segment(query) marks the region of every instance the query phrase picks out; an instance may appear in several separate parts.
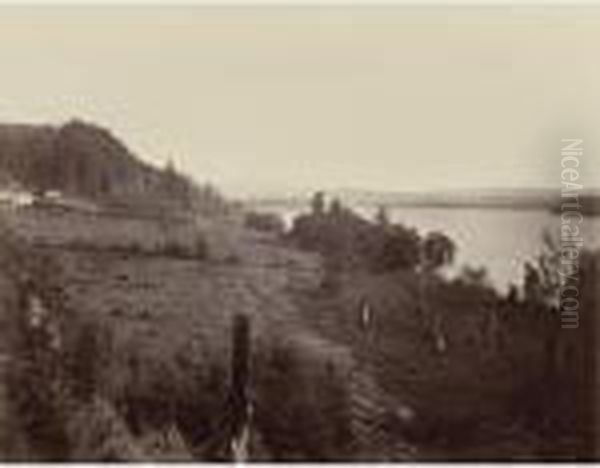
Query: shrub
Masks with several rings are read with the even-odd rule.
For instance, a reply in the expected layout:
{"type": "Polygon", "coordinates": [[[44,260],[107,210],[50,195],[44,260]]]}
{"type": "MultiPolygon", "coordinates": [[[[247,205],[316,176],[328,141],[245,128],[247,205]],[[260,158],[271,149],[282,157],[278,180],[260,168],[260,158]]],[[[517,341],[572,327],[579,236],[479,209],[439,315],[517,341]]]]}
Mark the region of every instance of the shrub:
{"type": "Polygon", "coordinates": [[[462,267],[458,280],[465,284],[482,287],[490,287],[490,281],[489,283],[488,273],[485,267],[474,267],[467,265],[462,267]]]}
{"type": "Polygon", "coordinates": [[[108,329],[100,323],[78,319],[76,323],[65,324],[65,329],[62,334],[64,336],[63,343],[62,362],[69,380],[72,394],[79,402],[90,402],[93,397],[100,389],[102,368],[111,351],[111,336],[108,329]]]}
{"type": "Polygon", "coordinates": [[[335,199],[326,213],[320,209],[309,214],[303,214],[295,218],[288,238],[301,248],[321,253],[326,259],[328,267],[338,270],[364,268],[377,272],[383,272],[401,269],[412,269],[419,263],[420,251],[420,238],[416,231],[397,224],[379,221],[375,223],[368,221],[352,210],[344,206],[335,199]]]}
{"type": "Polygon", "coordinates": [[[131,240],[124,250],[127,253],[133,255],[140,255],[144,253],[144,249],[140,242],[136,240],[131,240]]]}
{"type": "Polygon", "coordinates": [[[166,256],[178,258],[187,257],[187,251],[184,246],[174,241],[169,240],[159,249],[159,253],[166,256]]]}
{"type": "Polygon", "coordinates": [[[436,269],[451,264],[454,260],[456,249],[455,243],[446,235],[440,232],[430,232],[425,238],[422,243],[423,257],[424,257],[425,267],[429,269],[436,269]]]}
{"type": "Polygon", "coordinates": [[[255,385],[256,389],[256,424],[274,459],[281,460],[339,460],[349,457],[349,441],[351,440],[348,408],[343,377],[332,372],[331,367],[295,351],[288,343],[273,343],[259,355],[261,366],[256,371],[255,385]],[[272,403],[280,399],[284,394],[286,399],[276,406],[272,403]]]}
{"type": "Polygon", "coordinates": [[[208,243],[205,236],[201,234],[197,234],[194,244],[194,257],[200,260],[204,260],[208,258],[209,250],[208,243]]]}
{"type": "Polygon", "coordinates": [[[48,277],[43,274],[52,270],[52,266],[46,257],[31,255],[27,260],[31,269],[22,277],[28,277],[17,285],[17,302],[13,305],[10,325],[11,335],[11,350],[18,365],[11,368],[7,381],[9,394],[12,398],[20,416],[22,426],[27,436],[32,449],[35,454],[49,460],[64,460],[69,454],[69,442],[66,432],[66,424],[64,412],[65,394],[61,385],[62,365],[59,353],[51,344],[52,340],[51,331],[45,323],[33,329],[30,324],[29,298],[34,294],[39,297],[51,294],[52,288],[45,286],[46,281],[56,275],[48,277]]]}
{"type": "Polygon", "coordinates": [[[414,229],[408,229],[400,225],[394,225],[389,228],[376,234],[374,237],[376,245],[370,248],[373,253],[370,258],[370,262],[372,270],[382,272],[403,269],[414,269],[419,263],[419,245],[420,241],[419,236],[414,229]]]}
{"type": "Polygon", "coordinates": [[[250,212],[245,215],[244,223],[246,227],[257,231],[271,233],[280,234],[284,232],[285,228],[285,224],[281,218],[281,217],[273,213],[264,213],[250,212]]]}
{"type": "Polygon", "coordinates": [[[198,233],[192,241],[186,244],[173,240],[168,240],[160,247],[156,251],[157,254],[182,259],[193,259],[204,260],[208,258],[208,244],[204,235],[198,233]]]}

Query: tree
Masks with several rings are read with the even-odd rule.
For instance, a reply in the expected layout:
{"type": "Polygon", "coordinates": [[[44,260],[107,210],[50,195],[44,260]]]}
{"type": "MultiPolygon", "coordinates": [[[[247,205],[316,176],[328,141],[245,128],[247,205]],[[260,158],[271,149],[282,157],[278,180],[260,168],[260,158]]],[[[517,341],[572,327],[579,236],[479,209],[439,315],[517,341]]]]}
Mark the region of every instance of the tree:
{"type": "Polygon", "coordinates": [[[259,231],[280,234],[285,231],[285,223],[281,217],[275,213],[261,213],[252,211],[245,214],[244,223],[246,227],[259,231]]]}
{"type": "Polygon", "coordinates": [[[377,254],[373,257],[375,271],[392,271],[402,269],[413,269],[419,264],[419,249],[420,239],[418,233],[413,229],[409,229],[401,225],[393,225],[385,232],[377,228],[374,239],[377,254]]]}
{"type": "Polygon", "coordinates": [[[461,271],[460,278],[465,284],[475,286],[481,287],[485,287],[489,286],[488,273],[484,266],[478,267],[474,267],[467,265],[463,266],[461,271]]]}
{"type": "Polygon", "coordinates": [[[506,300],[511,304],[517,304],[519,301],[519,292],[517,286],[513,283],[511,283],[506,294],[506,300]]]}
{"type": "Polygon", "coordinates": [[[560,273],[563,269],[561,265],[561,251],[559,243],[548,231],[544,231],[542,238],[541,252],[537,257],[534,262],[526,262],[524,266],[524,293],[525,299],[534,303],[538,303],[557,308],[560,300],[560,294],[561,286],[564,286],[560,273]]]}
{"type": "Polygon", "coordinates": [[[447,236],[440,232],[430,232],[421,243],[421,260],[424,274],[420,276],[420,308],[428,323],[436,352],[441,353],[445,353],[449,344],[444,329],[444,322],[442,314],[438,311],[429,307],[427,299],[427,287],[428,273],[445,265],[451,264],[454,259],[456,247],[453,241],[447,236]]]}
{"type": "Polygon", "coordinates": [[[524,296],[527,301],[534,303],[538,303],[542,302],[543,298],[542,289],[542,281],[541,276],[538,270],[529,262],[525,262],[524,267],[524,296]]]}
{"type": "Polygon", "coordinates": [[[319,216],[324,214],[325,210],[325,194],[321,191],[317,191],[313,196],[311,203],[311,210],[313,215],[319,216]]]}
{"type": "Polygon", "coordinates": [[[343,213],[344,209],[342,205],[342,204],[338,198],[334,198],[331,202],[329,208],[329,214],[334,217],[340,217],[343,213]]]}
{"type": "Polygon", "coordinates": [[[443,266],[452,264],[454,260],[456,249],[455,243],[446,235],[440,232],[432,232],[428,234],[423,242],[422,248],[423,260],[425,268],[432,270],[434,270],[443,266]]]}
{"type": "Polygon", "coordinates": [[[376,218],[377,225],[383,228],[388,228],[390,224],[389,217],[386,209],[385,206],[381,205],[382,206],[379,206],[376,218]]]}

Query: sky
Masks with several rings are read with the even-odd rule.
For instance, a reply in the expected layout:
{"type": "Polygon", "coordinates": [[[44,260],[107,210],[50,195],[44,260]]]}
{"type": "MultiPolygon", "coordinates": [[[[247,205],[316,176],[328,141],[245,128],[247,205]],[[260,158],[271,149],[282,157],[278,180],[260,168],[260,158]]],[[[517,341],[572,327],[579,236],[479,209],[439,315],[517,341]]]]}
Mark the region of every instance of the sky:
{"type": "Polygon", "coordinates": [[[200,181],[210,181],[231,194],[266,194],[308,189],[356,188],[392,191],[416,191],[492,187],[561,187],[560,147],[562,138],[584,138],[580,169],[583,187],[600,187],[599,138],[593,133],[600,120],[600,8],[452,7],[247,7],[8,7],[0,9],[0,122],[48,123],[58,125],[76,117],[111,129],[137,156],[160,165],[172,158],[176,166],[200,181]]]}

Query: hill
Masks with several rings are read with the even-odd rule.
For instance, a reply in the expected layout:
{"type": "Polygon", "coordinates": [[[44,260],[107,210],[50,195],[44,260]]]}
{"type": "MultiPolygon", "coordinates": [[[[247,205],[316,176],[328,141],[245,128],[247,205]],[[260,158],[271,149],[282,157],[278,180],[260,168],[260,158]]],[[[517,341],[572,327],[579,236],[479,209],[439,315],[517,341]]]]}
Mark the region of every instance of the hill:
{"type": "Polygon", "coordinates": [[[218,210],[225,203],[216,191],[208,186],[200,187],[187,177],[175,171],[171,164],[162,170],[142,161],[132,154],[124,144],[107,130],[98,126],[78,120],[74,120],[62,126],[0,125],[0,173],[5,181],[17,182],[32,192],[58,191],[68,196],[89,199],[97,203],[126,205],[139,207],[175,204],[183,208],[200,208],[204,211],[218,210]]]}

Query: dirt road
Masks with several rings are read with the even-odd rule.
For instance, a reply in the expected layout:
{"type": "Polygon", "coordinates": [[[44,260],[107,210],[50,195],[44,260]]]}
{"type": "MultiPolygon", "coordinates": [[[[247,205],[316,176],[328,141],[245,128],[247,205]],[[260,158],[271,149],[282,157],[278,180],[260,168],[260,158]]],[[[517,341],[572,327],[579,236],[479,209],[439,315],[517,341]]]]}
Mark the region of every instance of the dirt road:
{"type": "Polygon", "coordinates": [[[312,294],[318,274],[317,267],[312,272],[307,268],[275,267],[253,262],[252,266],[243,267],[217,275],[217,289],[228,293],[220,295],[222,310],[241,311],[253,318],[254,334],[258,341],[268,341],[275,338],[282,339],[300,355],[305,362],[310,363],[307,367],[312,375],[310,381],[321,382],[327,378],[327,367],[345,379],[351,422],[355,458],[372,461],[397,461],[414,459],[416,449],[402,439],[402,435],[391,433],[384,428],[383,422],[387,416],[395,410],[397,401],[386,394],[376,383],[373,370],[357,359],[350,347],[327,338],[308,326],[297,303],[293,300],[294,294],[312,294]]]}

